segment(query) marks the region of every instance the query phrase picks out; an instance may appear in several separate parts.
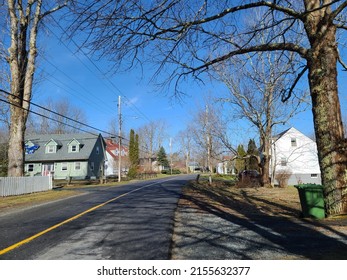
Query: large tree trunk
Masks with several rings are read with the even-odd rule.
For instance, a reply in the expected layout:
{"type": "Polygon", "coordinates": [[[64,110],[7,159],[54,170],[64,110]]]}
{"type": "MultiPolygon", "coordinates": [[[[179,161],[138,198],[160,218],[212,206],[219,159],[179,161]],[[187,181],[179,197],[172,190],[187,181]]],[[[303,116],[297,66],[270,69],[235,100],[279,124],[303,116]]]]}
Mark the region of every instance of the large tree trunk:
{"type": "Polygon", "coordinates": [[[262,186],[269,186],[271,185],[270,176],[270,158],[269,153],[270,145],[265,145],[264,148],[265,149],[262,154],[261,163],[260,161],[261,172],[261,176],[260,181],[262,186]]]}
{"type": "MultiPolygon", "coordinates": [[[[328,23],[322,25],[322,19],[319,25],[314,22],[310,21],[306,29],[309,35],[311,46],[311,53],[308,59],[309,76],[309,82],[312,101],[312,107],[317,144],[319,161],[322,175],[322,183],[324,187],[325,204],[327,216],[344,213],[347,213],[347,190],[346,186],[347,178],[347,161],[346,142],[344,136],[338,92],[337,79],[337,71],[336,67],[338,56],[336,41],[336,29],[334,25],[328,23]]],[[[316,18],[312,17],[313,21],[316,18]]]]}
{"type": "Polygon", "coordinates": [[[8,158],[8,176],[24,176],[24,138],[27,118],[30,106],[30,102],[32,95],[32,88],[35,69],[35,61],[37,52],[36,45],[38,26],[40,19],[40,14],[42,1],[37,1],[33,14],[32,11],[33,5],[28,5],[25,16],[22,10],[18,11],[19,5],[13,0],[8,0],[8,10],[10,17],[10,23],[11,44],[8,50],[9,55],[7,60],[10,66],[11,76],[11,94],[8,98],[10,105],[10,122],[8,158]]]}
{"type": "Polygon", "coordinates": [[[24,172],[24,144],[23,142],[25,130],[25,122],[23,116],[22,108],[11,106],[11,120],[9,140],[8,155],[8,176],[15,177],[19,176],[23,176],[24,172]]]}

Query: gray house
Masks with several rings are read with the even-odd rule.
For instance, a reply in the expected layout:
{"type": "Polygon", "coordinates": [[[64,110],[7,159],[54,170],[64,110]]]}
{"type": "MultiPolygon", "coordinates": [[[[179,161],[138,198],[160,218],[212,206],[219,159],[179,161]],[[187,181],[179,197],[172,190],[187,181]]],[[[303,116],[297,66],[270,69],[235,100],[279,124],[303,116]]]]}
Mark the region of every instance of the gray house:
{"type": "Polygon", "coordinates": [[[44,134],[27,136],[25,142],[25,176],[43,176],[52,175],[54,179],[66,179],[70,178],[77,179],[83,179],[98,178],[104,174],[104,163],[106,158],[105,153],[105,142],[101,134],[97,135],[84,133],[86,134],[44,134]]]}

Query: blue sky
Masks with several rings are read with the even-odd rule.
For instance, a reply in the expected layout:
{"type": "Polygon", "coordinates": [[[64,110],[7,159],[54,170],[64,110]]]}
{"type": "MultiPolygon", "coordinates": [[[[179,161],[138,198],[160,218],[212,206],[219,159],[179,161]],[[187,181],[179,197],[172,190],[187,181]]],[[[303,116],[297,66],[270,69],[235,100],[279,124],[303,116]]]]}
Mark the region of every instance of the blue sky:
{"type": "Polygon", "coordinates": [[[119,94],[122,100],[122,113],[124,130],[128,133],[131,128],[136,129],[152,121],[163,120],[167,123],[168,133],[167,143],[170,137],[175,137],[178,131],[184,128],[192,113],[193,109],[203,93],[206,89],[196,86],[188,93],[193,96],[185,98],[181,102],[170,99],[172,93],[168,92],[164,93],[157,91],[154,86],[149,84],[150,76],[143,77],[141,69],[135,69],[126,73],[108,74],[108,62],[93,60],[94,64],[82,53],[75,53],[72,45],[68,49],[53,36],[49,36],[43,43],[43,55],[38,58],[38,75],[36,76],[39,81],[34,90],[34,102],[44,106],[48,97],[55,99],[66,99],[74,105],[82,109],[86,114],[88,124],[102,130],[108,131],[110,121],[117,118],[117,108],[119,94]]]}
{"type": "MultiPolygon", "coordinates": [[[[44,105],[44,101],[49,97],[56,99],[66,99],[74,105],[82,109],[86,114],[88,124],[99,129],[108,131],[110,120],[117,118],[117,104],[118,96],[122,95],[122,111],[124,123],[124,130],[136,129],[151,121],[164,120],[167,125],[166,149],[168,146],[170,137],[174,138],[181,129],[182,131],[191,120],[194,112],[199,106],[203,109],[203,96],[210,94],[219,94],[227,89],[223,85],[212,84],[208,81],[203,85],[192,82],[186,85],[187,94],[180,102],[169,98],[174,92],[157,92],[154,86],[149,83],[150,71],[145,67],[143,73],[141,69],[135,69],[126,73],[109,74],[109,62],[93,60],[93,64],[83,53],[74,53],[75,47],[71,42],[67,48],[52,34],[41,40],[42,50],[38,62],[38,69],[40,73],[37,77],[40,81],[34,90],[34,102],[44,105]]],[[[313,126],[312,115],[310,107],[307,111],[298,115],[282,128],[278,127],[278,132],[293,126],[309,136],[313,135],[313,126]]],[[[254,131],[246,121],[239,121],[234,123],[236,133],[232,142],[236,145],[240,143],[246,144],[249,138],[255,137],[254,131]]],[[[346,77],[346,72],[340,72],[339,78],[343,81],[346,77]]],[[[346,95],[341,96],[343,103],[343,110],[345,111],[346,95]]],[[[344,92],[346,88],[344,83],[340,83],[340,92],[344,92]]],[[[178,146],[174,144],[175,149],[178,146]]]]}

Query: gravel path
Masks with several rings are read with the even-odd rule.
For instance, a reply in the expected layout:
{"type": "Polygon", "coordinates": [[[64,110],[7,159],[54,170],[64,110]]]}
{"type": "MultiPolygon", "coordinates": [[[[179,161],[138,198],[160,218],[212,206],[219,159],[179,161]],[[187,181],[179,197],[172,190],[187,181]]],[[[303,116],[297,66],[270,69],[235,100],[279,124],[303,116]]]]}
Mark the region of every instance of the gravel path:
{"type": "MultiPolygon", "coordinates": [[[[260,212],[259,206],[245,203],[240,205],[240,201],[236,204],[228,203],[223,198],[218,202],[212,200],[203,192],[186,188],[185,193],[179,203],[175,218],[175,226],[172,249],[172,259],[203,259],[220,260],[224,259],[247,260],[276,260],[299,259],[347,259],[347,219],[337,220],[326,220],[320,221],[287,215],[269,214],[269,209],[260,212]]],[[[268,202],[267,208],[274,207],[275,203],[268,202]]]]}

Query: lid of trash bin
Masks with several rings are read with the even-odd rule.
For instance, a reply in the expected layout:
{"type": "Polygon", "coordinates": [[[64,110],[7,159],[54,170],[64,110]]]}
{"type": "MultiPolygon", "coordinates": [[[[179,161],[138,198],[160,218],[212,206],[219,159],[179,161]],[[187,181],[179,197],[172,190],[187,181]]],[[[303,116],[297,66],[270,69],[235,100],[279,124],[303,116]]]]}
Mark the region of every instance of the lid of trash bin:
{"type": "Polygon", "coordinates": [[[323,186],[319,184],[300,184],[298,185],[294,185],[295,188],[300,189],[323,189],[323,186]]]}

